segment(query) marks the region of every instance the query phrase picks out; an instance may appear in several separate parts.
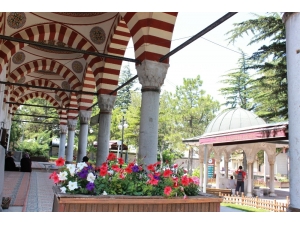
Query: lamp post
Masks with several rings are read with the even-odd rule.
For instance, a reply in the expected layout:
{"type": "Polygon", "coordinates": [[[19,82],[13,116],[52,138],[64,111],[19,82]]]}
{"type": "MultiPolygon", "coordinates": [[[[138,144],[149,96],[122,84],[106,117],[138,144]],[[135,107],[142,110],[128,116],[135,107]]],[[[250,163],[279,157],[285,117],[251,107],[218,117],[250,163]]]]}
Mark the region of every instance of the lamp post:
{"type": "MultiPolygon", "coordinates": [[[[121,135],[122,133],[121,137],[122,135],[121,144],[121,159],[123,155],[123,149],[124,133],[124,128],[126,129],[128,127],[128,123],[127,125],[125,118],[124,120],[124,116],[123,114],[121,122],[118,126],[118,127],[121,131],[122,132],[121,135]]],[[[128,148],[126,154],[125,159],[126,164],[127,162],[128,152],[128,148]]]]}

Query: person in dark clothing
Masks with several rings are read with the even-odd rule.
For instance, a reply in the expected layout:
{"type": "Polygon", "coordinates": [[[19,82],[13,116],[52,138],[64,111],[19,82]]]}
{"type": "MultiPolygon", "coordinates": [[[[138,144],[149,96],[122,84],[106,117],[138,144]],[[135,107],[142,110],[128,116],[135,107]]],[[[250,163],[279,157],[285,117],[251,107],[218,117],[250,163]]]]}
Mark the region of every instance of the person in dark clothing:
{"type": "Polygon", "coordinates": [[[32,172],[32,163],[28,153],[25,153],[23,156],[23,157],[20,162],[21,168],[21,172],[32,172]]]}
{"type": "Polygon", "coordinates": [[[17,168],[13,158],[12,159],[12,155],[11,152],[8,152],[6,157],[5,160],[5,171],[19,171],[19,168],[17,168]]]}
{"type": "Polygon", "coordinates": [[[89,159],[87,156],[84,156],[82,160],[82,162],[84,162],[88,165],[90,165],[89,161],[88,163],[89,159]]]}

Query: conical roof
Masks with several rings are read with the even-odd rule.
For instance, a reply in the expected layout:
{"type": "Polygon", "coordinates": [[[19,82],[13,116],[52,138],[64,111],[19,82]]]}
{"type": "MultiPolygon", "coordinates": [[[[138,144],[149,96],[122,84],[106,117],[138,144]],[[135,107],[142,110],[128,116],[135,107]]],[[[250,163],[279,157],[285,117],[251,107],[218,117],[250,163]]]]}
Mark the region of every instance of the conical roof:
{"type": "Polygon", "coordinates": [[[251,112],[241,108],[235,108],[228,110],[224,111],[214,118],[207,127],[205,131],[205,134],[215,132],[223,131],[228,130],[232,130],[251,126],[260,125],[266,124],[266,122],[255,114],[251,112]]]}

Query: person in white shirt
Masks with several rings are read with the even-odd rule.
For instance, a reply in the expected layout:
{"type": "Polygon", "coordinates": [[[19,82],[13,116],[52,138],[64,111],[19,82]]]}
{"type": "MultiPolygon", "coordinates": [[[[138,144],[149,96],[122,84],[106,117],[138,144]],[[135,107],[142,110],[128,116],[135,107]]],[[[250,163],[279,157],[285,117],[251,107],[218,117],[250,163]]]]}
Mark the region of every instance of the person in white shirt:
{"type": "Polygon", "coordinates": [[[236,193],[235,192],[236,186],[236,182],[233,178],[233,176],[230,176],[230,179],[228,180],[228,184],[226,188],[231,189],[232,190],[232,194],[236,193]]]}

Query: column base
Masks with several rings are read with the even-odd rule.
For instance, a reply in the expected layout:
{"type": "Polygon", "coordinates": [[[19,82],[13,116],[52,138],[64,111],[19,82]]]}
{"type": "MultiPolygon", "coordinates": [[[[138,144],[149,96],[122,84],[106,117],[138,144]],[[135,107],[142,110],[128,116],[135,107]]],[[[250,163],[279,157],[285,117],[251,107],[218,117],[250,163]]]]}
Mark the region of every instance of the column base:
{"type": "Polygon", "coordinates": [[[247,192],[246,197],[253,197],[252,193],[248,193],[247,192]]]}
{"type": "Polygon", "coordinates": [[[278,196],[274,193],[270,193],[269,196],[272,197],[278,196]]]}
{"type": "Polygon", "coordinates": [[[288,208],[287,207],[287,212],[300,212],[300,209],[298,208],[291,207],[290,204],[288,208]]]}

